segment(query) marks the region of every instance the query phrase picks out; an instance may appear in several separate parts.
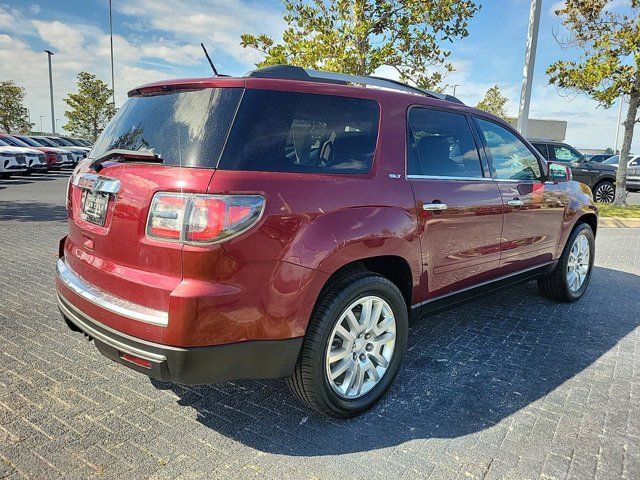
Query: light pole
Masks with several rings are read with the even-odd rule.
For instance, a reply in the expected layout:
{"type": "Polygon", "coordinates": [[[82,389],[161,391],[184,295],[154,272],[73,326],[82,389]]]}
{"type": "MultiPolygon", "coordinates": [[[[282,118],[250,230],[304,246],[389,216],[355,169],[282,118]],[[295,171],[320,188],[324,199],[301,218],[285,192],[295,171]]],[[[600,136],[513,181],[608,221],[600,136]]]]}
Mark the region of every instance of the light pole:
{"type": "Polygon", "coordinates": [[[618,154],[619,129],[620,128],[621,120],[622,107],[624,102],[624,95],[620,95],[620,100],[618,114],[616,127],[615,142],[614,150],[614,154],[618,154]]]}
{"type": "Polygon", "coordinates": [[[533,77],[535,61],[542,0],[531,0],[528,35],[523,73],[523,80],[520,100],[518,121],[517,122],[517,129],[523,136],[527,136],[528,121],[533,77]]]}
{"type": "Polygon", "coordinates": [[[111,65],[112,87],[113,103],[114,108],[115,106],[115,95],[114,72],[114,67],[113,44],[113,38],[112,15],[112,0],[109,0],[109,17],[110,39],[110,43],[111,65]]]}
{"type": "Polygon", "coordinates": [[[456,94],[456,89],[458,85],[459,87],[459,84],[455,84],[454,86],[453,84],[453,94],[454,98],[456,94]]]}
{"type": "Polygon", "coordinates": [[[40,120],[40,130],[41,134],[43,132],[43,128],[42,121],[44,117],[45,116],[41,115],[39,116],[40,120]]]}
{"type": "Polygon", "coordinates": [[[51,58],[54,54],[49,50],[45,50],[48,56],[49,77],[50,89],[51,110],[52,126],[53,133],[55,134],[55,122],[54,103],[53,92],[52,71],[51,58]]]}

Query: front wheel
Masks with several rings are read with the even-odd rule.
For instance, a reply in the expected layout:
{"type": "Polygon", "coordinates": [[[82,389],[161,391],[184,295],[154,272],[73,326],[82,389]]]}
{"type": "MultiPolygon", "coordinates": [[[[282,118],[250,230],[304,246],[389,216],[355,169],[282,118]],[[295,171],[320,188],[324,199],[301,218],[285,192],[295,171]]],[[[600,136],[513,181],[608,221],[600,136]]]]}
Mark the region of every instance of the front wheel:
{"type": "Polygon", "coordinates": [[[406,346],[408,326],[408,312],[403,296],[394,284],[382,276],[367,272],[362,272],[344,278],[329,286],[319,300],[310,321],[293,377],[288,380],[289,385],[296,396],[312,409],[323,415],[341,418],[353,417],[369,409],[382,397],[393,381],[398,371],[406,346]]]}
{"type": "Polygon", "coordinates": [[[538,280],[538,287],[542,294],[557,301],[572,302],[577,301],[585,292],[590,282],[595,252],[595,238],[591,227],[585,223],[579,223],[569,237],[562,255],[553,271],[545,277],[538,280]]]}

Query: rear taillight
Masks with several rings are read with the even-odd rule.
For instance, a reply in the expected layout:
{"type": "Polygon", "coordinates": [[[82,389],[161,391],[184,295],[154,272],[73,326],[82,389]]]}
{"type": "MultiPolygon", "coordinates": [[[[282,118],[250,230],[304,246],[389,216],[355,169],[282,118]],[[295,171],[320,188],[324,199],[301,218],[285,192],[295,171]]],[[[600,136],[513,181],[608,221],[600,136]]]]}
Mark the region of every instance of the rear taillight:
{"type": "Polygon", "coordinates": [[[237,235],[248,229],[257,222],[263,213],[265,201],[263,197],[258,195],[212,195],[168,193],[157,193],[153,199],[148,218],[146,231],[148,237],[172,241],[190,243],[212,243],[221,241],[237,235]]]}

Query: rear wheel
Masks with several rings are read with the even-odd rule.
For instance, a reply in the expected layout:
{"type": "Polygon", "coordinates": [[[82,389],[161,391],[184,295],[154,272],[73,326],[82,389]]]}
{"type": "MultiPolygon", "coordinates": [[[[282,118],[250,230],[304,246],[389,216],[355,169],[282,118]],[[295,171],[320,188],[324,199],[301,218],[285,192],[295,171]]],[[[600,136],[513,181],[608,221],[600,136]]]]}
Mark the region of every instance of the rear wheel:
{"type": "Polygon", "coordinates": [[[615,197],[615,185],[610,181],[606,180],[597,184],[593,192],[595,202],[604,203],[612,203],[615,197]]]}
{"type": "Polygon", "coordinates": [[[362,272],[340,279],[324,291],[312,316],[293,377],[287,382],[296,396],[312,409],[323,415],[344,418],[353,417],[369,409],[382,397],[393,381],[398,370],[406,347],[408,324],[408,313],[404,299],[396,286],[385,277],[367,272],[362,272]]]}
{"type": "Polygon", "coordinates": [[[585,223],[581,223],[575,227],[568,240],[562,255],[553,271],[547,276],[537,281],[541,294],[558,301],[571,302],[578,300],[585,292],[590,281],[595,251],[595,238],[591,227],[585,223]]]}

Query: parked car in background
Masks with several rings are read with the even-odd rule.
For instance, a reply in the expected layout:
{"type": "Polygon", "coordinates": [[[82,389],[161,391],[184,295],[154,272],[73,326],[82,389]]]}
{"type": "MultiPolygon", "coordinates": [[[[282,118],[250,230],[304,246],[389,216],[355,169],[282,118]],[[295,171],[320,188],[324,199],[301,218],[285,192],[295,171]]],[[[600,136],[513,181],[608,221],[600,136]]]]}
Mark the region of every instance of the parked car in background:
{"type": "MultiPolygon", "coordinates": [[[[626,187],[627,191],[636,192],[640,192],[640,155],[633,155],[628,162],[627,170],[626,187]]],[[[618,168],[620,158],[618,154],[608,159],[604,163],[618,168]]]]}
{"type": "Polygon", "coordinates": [[[65,149],[73,154],[73,161],[75,166],[79,161],[85,158],[88,152],[85,149],[85,147],[78,147],[66,145],[64,144],[69,142],[62,141],[56,137],[44,136],[32,136],[31,138],[40,143],[46,145],[65,149]]]}
{"type": "Polygon", "coordinates": [[[603,162],[612,156],[613,154],[606,153],[604,154],[597,154],[587,155],[586,158],[588,161],[600,163],[603,162]]]}
{"type": "Polygon", "coordinates": [[[573,179],[589,186],[596,202],[607,203],[613,202],[615,195],[615,185],[616,167],[603,162],[591,161],[573,147],[563,142],[559,142],[535,139],[530,139],[530,141],[537,150],[549,161],[568,165],[572,171],[573,179]]]}
{"type": "Polygon", "coordinates": [[[23,174],[27,172],[27,168],[26,161],[23,155],[17,154],[13,148],[14,147],[0,146],[0,178],[8,178],[13,174],[23,174]]]}
{"type": "Polygon", "coordinates": [[[90,155],[75,171],[67,192],[68,234],[60,241],[56,283],[58,304],[68,326],[89,336],[103,355],[125,366],[161,380],[187,384],[211,383],[233,379],[287,377],[291,389],[306,405],[324,415],[347,418],[371,408],[392,384],[406,350],[409,316],[419,316],[514,283],[536,279],[542,294],[559,301],[576,302],[588,287],[594,256],[597,211],[588,188],[572,180],[568,166],[547,163],[509,124],[489,114],[464,105],[455,98],[387,80],[279,66],[257,70],[245,76],[160,82],[137,88],[102,133],[90,155]]]}
{"type": "Polygon", "coordinates": [[[74,138],[63,136],[65,137],[58,137],[65,140],[69,142],[75,146],[81,147],[86,149],[87,152],[91,150],[92,145],[85,141],[81,139],[74,138]]]}
{"type": "Polygon", "coordinates": [[[58,144],[62,147],[74,150],[78,150],[84,152],[85,158],[87,153],[91,150],[91,148],[83,145],[78,145],[71,140],[65,137],[50,137],[52,136],[46,137],[58,144]]]}
{"type": "Polygon", "coordinates": [[[49,170],[58,170],[62,168],[70,167],[74,167],[74,160],[73,153],[67,150],[56,147],[46,146],[24,135],[11,135],[11,137],[21,141],[30,147],[32,147],[44,153],[48,166],[49,170]]]}
{"type": "Polygon", "coordinates": [[[93,147],[93,143],[85,139],[79,138],[73,138],[71,139],[79,143],[80,143],[81,146],[92,147],[93,147]]]}
{"type": "Polygon", "coordinates": [[[16,159],[24,159],[26,168],[24,174],[28,175],[34,172],[47,172],[47,164],[43,153],[33,148],[13,145],[11,142],[6,141],[6,138],[0,136],[0,145],[4,152],[10,152],[15,154],[16,159]]]}

